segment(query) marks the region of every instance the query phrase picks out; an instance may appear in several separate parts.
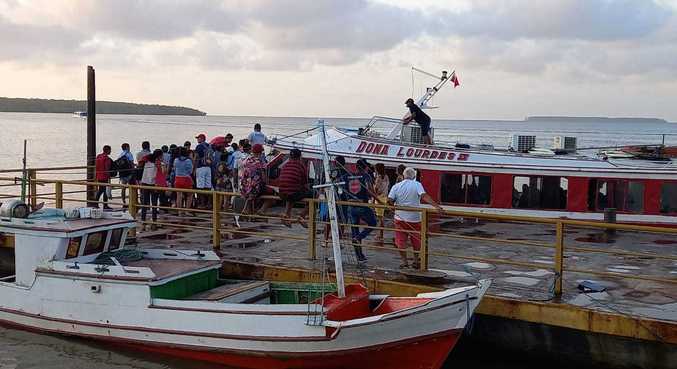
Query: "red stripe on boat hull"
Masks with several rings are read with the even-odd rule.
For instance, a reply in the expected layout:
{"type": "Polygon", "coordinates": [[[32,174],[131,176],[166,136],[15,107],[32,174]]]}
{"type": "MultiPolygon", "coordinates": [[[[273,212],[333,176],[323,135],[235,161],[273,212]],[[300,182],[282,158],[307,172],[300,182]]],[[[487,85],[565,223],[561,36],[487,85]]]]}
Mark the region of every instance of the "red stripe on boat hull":
{"type": "Polygon", "coordinates": [[[417,340],[367,348],[347,352],[302,354],[294,353],[287,355],[277,353],[269,355],[219,351],[206,351],[181,347],[170,347],[140,343],[122,342],[117,341],[116,344],[135,350],[139,350],[188,359],[221,364],[231,367],[253,369],[378,369],[382,368],[395,369],[439,369],[460,337],[462,331],[454,331],[417,340]]]}
{"type": "Polygon", "coordinates": [[[333,352],[311,353],[284,353],[278,352],[270,353],[196,348],[169,344],[153,343],[103,336],[43,329],[2,320],[0,325],[30,331],[41,334],[72,336],[107,342],[133,350],[157,353],[175,357],[214,363],[236,368],[257,369],[376,369],[384,368],[393,369],[439,369],[446,359],[460,337],[462,330],[456,330],[370,347],[333,352]]]}

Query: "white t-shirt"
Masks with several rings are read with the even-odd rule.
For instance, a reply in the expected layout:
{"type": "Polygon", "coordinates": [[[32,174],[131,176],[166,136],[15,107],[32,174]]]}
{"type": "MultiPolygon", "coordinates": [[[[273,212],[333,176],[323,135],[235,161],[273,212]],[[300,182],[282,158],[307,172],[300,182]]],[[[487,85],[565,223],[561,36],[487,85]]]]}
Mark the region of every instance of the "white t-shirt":
{"type": "MultiPolygon", "coordinates": [[[[426,193],[421,183],[415,180],[405,179],[392,187],[387,198],[394,200],[395,205],[411,207],[420,207],[420,197],[426,193]]],[[[420,212],[413,211],[395,210],[395,219],[413,223],[421,222],[421,217],[420,212]]]]}
{"type": "Polygon", "coordinates": [[[265,145],[267,138],[262,132],[258,131],[253,131],[253,132],[249,134],[248,139],[249,139],[249,143],[253,146],[253,145],[258,144],[265,145]]]}
{"type": "Polygon", "coordinates": [[[157,170],[155,163],[149,161],[145,161],[141,182],[143,184],[155,185],[156,184],[156,180],[157,170]]]}

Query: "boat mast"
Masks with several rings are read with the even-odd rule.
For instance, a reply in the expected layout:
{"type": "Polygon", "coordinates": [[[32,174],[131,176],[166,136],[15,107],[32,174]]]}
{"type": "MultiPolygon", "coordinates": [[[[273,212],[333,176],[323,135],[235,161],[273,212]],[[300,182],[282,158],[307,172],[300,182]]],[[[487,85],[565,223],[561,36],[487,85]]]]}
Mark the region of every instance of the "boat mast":
{"type": "Polygon", "coordinates": [[[345,298],[345,289],[339,233],[339,228],[337,220],[337,215],[335,194],[335,190],[334,186],[331,182],[330,171],[330,160],[327,148],[325,124],[324,120],[318,120],[317,124],[321,131],[320,136],[323,155],[323,162],[325,178],[325,193],[326,197],[330,223],[336,276],[338,298],[345,298]]]}

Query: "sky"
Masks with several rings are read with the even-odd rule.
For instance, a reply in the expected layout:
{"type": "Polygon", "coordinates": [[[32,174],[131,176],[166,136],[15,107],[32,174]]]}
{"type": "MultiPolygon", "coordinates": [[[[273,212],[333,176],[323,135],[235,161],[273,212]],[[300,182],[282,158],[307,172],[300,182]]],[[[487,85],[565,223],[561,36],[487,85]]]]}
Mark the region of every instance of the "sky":
{"type": "Polygon", "coordinates": [[[441,90],[433,101],[439,108],[430,112],[433,119],[520,119],[532,115],[557,115],[655,117],[677,122],[677,0],[229,0],[0,0],[0,96],[81,99],[86,98],[86,65],[97,68],[97,99],[189,106],[217,115],[243,115],[337,117],[403,116],[405,98],[418,96],[435,80],[411,72],[412,65],[438,75],[443,70],[456,71],[462,86],[441,90]]]}

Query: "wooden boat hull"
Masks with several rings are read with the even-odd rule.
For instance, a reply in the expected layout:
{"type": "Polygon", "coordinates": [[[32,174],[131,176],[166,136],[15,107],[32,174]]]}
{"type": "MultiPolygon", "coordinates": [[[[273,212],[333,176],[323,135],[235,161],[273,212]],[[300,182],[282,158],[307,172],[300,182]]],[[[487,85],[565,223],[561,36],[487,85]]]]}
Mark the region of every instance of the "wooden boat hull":
{"type": "Polygon", "coordinates": [[[312,354],[304,353],[271,353],[208,349],[188,346],[146,342],[117,338],[75,333],[66,333],[58,331],[49,331],[0,319],[0,325],[11,328],[24,330],[40,334],[44,333],[89,339],[134,351],[147,352],[190,360],[194,360],[224,365],[229,367],[247,369],[366,369],[382,368],[403,369],[437,369],[441,367],[462,334],[462,330],[458,329],[423,337],[396,342],[389,344],[343,351],[312,354]]]}
{"type": "Polygon", "coordinates": [[[384,302],[370,315],[344,321],[327,320],[320,326],[306,326],[307,305],[299,305],[298,310],[282,310],[274,305],[267,306],[154,299],[149,307],[149,297],[136,302],[119,297],[143,291],[144,287],[135,281],[79,279],[72,280],[54,273],[39,276],[30,290],[2,287],[4,306],[0,306],[0,323],[38,332],[74,336],[126,346],[135,349],[221,364],[238,368],[372,368],[376,367],[439,369],[457,341],[470,316],[489,286],[489,281],[474,286],[405,298],[394,298],[389,308],[384,302]],[[69,286],[69,299],[38,298],[47,286],[63,291],[69,286]],[[99,293],[90,293],[92,282],[102,286],[99,293]],[[36,293],[31,299],[31,290],[36,293]]]}

